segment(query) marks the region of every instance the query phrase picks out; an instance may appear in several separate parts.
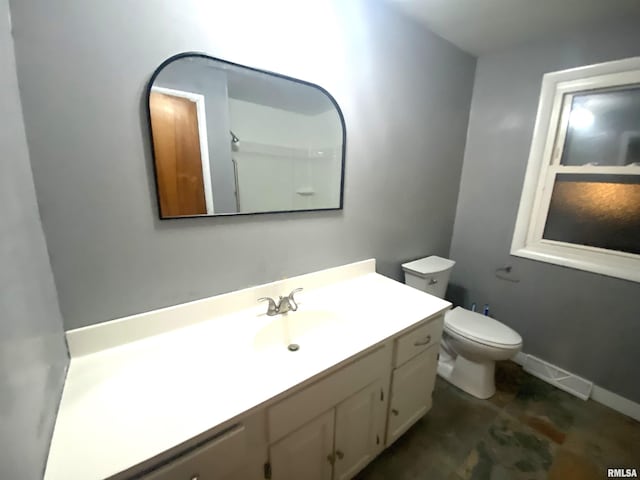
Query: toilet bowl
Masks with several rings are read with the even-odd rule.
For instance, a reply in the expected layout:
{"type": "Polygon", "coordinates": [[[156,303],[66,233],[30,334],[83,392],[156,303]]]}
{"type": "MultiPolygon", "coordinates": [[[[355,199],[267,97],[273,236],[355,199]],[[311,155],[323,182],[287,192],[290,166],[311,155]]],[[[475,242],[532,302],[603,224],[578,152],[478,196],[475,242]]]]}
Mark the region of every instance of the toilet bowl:
{"type": "MultiPolygon", "coordinates": [[[[441,341],[438,363],[438,375],[462,390],[480,399],[490,398],[495,392],[495,361],[510,359],[519,352],[522,346],[522,338],[516,331],[492,318],[457,306],[445,314],[443,335],[441,341]]],[[[454,261],[435,256],[431,256],[401,265],[405,274],[405,283],[426,292],[443,298],[454,261]]]]}
{"type": "Polygon", "coordinates": [[[522,347],[522,340],[519,334],[512,329],[492,318],[461,308],[457,307],[445,314],[444,328],[438,363],[438,374],[445,379],[459,388],[476,397],[483,399],[490,398],[495,392],[495,361],[506,360],[516,355],[522,347]]]}

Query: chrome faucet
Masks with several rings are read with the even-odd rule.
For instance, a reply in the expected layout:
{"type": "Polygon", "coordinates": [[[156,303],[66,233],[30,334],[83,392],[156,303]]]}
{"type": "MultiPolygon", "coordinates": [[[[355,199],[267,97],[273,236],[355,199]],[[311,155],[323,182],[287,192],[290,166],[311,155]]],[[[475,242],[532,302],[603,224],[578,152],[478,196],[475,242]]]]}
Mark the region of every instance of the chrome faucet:
{"type": "Polygon", "coordinates": [[[279,296],[279,299],[277,303],[273,298],[267,297],[258,298],[258,302],[268,301],[267,316],[273,316],[291,311],[295,311],[298,309],[298,305],[294,297],[295,293],[299,292],[303,290],[303,288],[296,288],[287,296],[279,296]]]}

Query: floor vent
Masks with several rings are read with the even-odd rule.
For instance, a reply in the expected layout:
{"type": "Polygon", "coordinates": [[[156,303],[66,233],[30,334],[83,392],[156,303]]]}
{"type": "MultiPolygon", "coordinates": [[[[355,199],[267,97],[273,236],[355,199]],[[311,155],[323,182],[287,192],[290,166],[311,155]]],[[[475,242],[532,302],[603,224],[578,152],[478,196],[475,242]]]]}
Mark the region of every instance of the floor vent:
{"type": "Polygon", "coordinates": [[[562,369],[546,362],[532,355],[526,355],[525,359],[520,358],[522,364],[525,371],[583,400],[587,400],[590,396],[593,388],[593,383],[583,378],[562,369]]]}

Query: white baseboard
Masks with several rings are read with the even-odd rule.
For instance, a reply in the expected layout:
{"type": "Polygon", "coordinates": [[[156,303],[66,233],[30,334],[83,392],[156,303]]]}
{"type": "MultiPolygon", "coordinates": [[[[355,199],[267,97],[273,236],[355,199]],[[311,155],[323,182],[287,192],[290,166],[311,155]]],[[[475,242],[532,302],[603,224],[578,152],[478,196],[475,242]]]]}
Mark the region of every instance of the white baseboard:
{"type": "Polygon", "coordinates": [[[512,360],[520,365],[529,373],[543,380],[584,400],[590,398],[595,401],[615,410],[640,422],[640,404],[605,389],[583,378],[566,371],[547,362],[522,352],[519,352],[512,360]],[[562,373],[561,378],[565,383],[558,382],[558,372],[562,373]]]}
{"type": "Polygon", "coordinates": [[[640,422],[640,404],[630,400],[596,385],[595,384],[591,395],[591,399],[597,402],[607,406],[640,422]]]}
{"type": "Polygon", "coordinates": [[[524,367],[527,357],[527,354],[526,354],[522,352],[518,352],[515,357],[512,358],[511,361],[512,360],[516,363],[524,367]]]}

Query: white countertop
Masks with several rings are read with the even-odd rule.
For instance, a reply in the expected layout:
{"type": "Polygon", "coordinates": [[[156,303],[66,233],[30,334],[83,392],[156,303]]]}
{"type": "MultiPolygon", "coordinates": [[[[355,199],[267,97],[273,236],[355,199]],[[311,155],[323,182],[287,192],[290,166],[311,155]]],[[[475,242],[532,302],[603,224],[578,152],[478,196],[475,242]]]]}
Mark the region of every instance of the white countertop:
{"type": "Polygon", "coordinates": [[[85,329],[68,334],[72,356],[51,444],[45,480],[101,480],[114,476],[236,417],[426,318],[450,308],[450,303],[376,274],[374,260],[342,267],[304,276],[241,291],[242,295],[220,296],[85,329]],[[307,290],[297,295],[301,312],[333,311],[340,315],[335,328],[322,330],[309,341],[302,341],[299,352],[289,352],[284,344],[258,350],[254,344],[257,333],[276,318],[265,316],[266,304],[234,311],[219,300],[254,299],[272,291],[287,293],[290,286],[303,286],[307,290]],[[146,325],[163,323],[158,315],[177,319],[163,332],[154,331],[152,336],[145,337],[138,331],[146,325]],[[183,320],[180,314],[193,311],[195,305],[202,319],[183,320]],[[217,315],[204,308],[205,303],[226,314],[217,315]]]}

